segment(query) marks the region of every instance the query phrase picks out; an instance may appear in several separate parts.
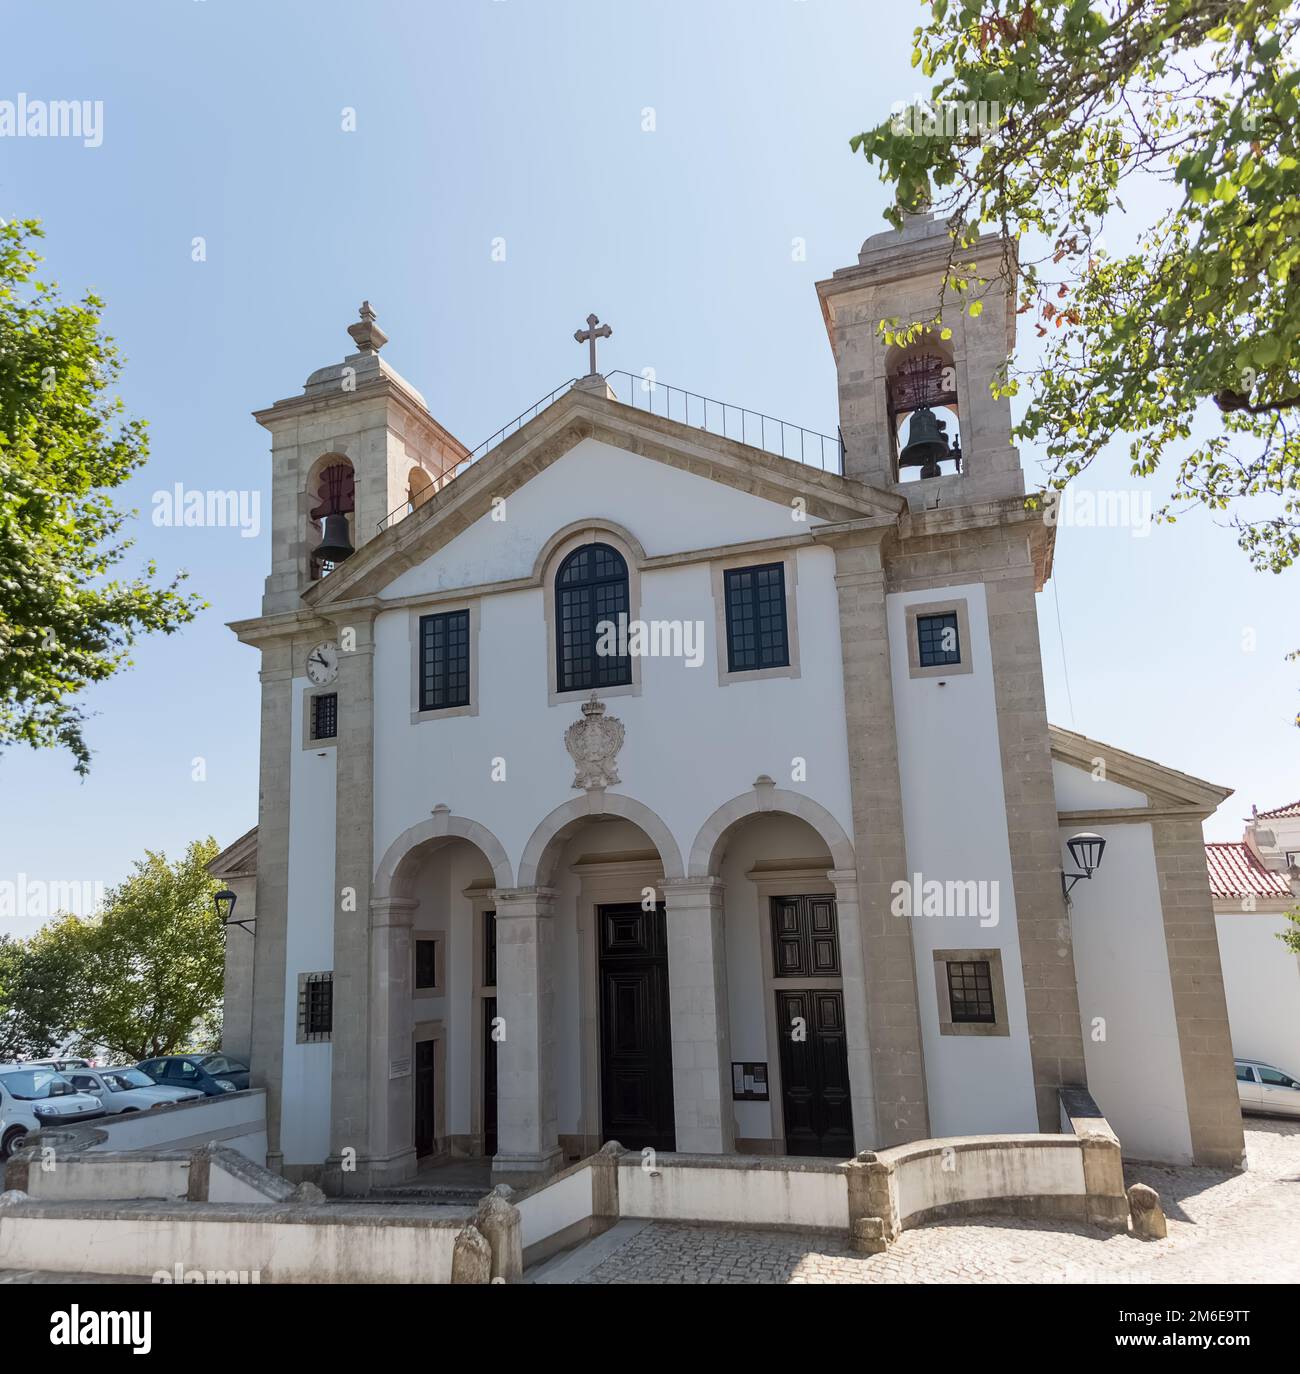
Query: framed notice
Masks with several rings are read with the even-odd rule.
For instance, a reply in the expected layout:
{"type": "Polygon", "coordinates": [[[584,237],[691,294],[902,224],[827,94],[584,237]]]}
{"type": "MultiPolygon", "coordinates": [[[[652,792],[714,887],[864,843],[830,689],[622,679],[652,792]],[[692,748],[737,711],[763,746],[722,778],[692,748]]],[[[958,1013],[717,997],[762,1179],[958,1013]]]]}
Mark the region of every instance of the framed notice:
{"type": "Polygon", "coordinates": [[[733,1100],[769,1101],[767,1064],[763,1062],[732,1062],[733,1100]]]}

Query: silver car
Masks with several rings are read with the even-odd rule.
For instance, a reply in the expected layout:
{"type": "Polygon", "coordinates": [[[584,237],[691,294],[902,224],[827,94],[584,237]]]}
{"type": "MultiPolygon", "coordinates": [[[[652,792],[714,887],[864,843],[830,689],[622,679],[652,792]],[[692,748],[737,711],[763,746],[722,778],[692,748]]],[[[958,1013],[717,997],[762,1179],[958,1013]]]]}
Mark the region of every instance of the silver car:
{"type": "Polygon", "coordinates": [[[65,1075],[75,1088],[98,1099],[107,1114],[120,1114],[173,1104],[178,1101],[199,1099],[204,1095],[200,1091],[160,1086],[132,1066],[110,1068],[71,1070],[65,1075]]]}
{"type": "Polygon", "coordinates": [[[1300,1081],[1269,1064],[1255,1060],[1235,1059],[1235,1067],[1240,1104],[1243,1111],[1272,1115],[1300,1117],[1300,1081]]]}

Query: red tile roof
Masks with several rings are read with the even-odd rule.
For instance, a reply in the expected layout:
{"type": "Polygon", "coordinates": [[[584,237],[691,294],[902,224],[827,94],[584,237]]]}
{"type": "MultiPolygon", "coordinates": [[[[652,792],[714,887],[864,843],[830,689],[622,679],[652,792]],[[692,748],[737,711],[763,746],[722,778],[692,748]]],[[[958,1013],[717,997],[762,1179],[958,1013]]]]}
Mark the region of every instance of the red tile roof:
{"type": "Polygon", "coordinates": [[[1271,810],[1256,813],[1256,819],[1267,819],[1293,817],[1300,817],[1300,800],[1271,810]]]}
{"type": "Polygon", "coordinates": [[[1227,899],[1251,896],[1270,898],[1287,898],[1292,895],[1286,873],[1270,871],[1263,866],[1253,852],[1243,842],[1231,843],[1207,843],[1205,847],[1210,886],[1213,897],[1227,899]]]}

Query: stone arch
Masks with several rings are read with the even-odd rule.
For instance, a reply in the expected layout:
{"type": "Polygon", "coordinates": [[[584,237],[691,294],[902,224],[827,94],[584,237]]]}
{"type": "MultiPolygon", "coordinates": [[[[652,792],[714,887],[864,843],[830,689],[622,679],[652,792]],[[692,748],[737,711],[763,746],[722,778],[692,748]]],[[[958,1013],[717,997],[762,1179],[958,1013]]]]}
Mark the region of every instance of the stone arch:
{"type": "Polygon", "coordinates": [[[619,794],[593,790],[559,806],[541,821],[528,841],[520,860],[518,882],[521,888],[547,884],[563,841],[572,830],[585,820],[601,815],[616,816],[636,824],[648,835],[658,850],[666,880],[684,877],[679,847],[666,823],[652,810],[634,799],[619,794]]]}
{"type": "Polygon", "coordinates": [[[803,794],[776,787],[772,779],[764,775],[757,778],[752,791],[732,799],[715,810],[702,825],[691,850],[688,871],[689,877],[705,877],[716,874],[730,833],[738,824],[753,816],[771,813],[788,813],[805,821],[821,836],[830,851],[835,871],[852,870],[856,864],[852,842],[837,820],[825,807],[803,794]]]}
{"type": "Polygon", "coordinates": [[[416,864],[406,862],[417,850],[421,850],[431,841],[462,838],[475,845],[489,861],[497,887],[507,889],[514,887],[512,867],[504,847],[492,832],[478,822],[451,814],[446,805],[438,805],[430,818],[407,829],[388,848],[376,869],[371,900],[410,896],[406,888],[416,864]]]}
{"type": "Polygon", "coordinates": [[[606,542],[617,548],[629,564],[629,569],[639,569],[648,557],[640,541],[625,527],[613,521],[600,518],[589,518],[570,523],[554,533],[541,548],[533,565],[532,578],[535,583],[544,583],[553,573],[560,559],[584,544],[606,542]]]}

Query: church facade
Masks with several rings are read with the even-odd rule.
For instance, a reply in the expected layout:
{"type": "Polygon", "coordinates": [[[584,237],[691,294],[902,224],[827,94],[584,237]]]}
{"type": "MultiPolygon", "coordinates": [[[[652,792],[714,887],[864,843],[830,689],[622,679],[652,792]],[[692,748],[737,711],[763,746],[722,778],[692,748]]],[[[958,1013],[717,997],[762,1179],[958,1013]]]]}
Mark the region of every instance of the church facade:
{"type": "Polygon", "coordinates": [[[978,249],[992,282],[982,309],[904,349],[881,343],[878,320],[932,315],[950,241],[925,214],[865,242],[857,262],[817,286],[839,377],[842,472],[831,472],[619,401],[595,367],[596,320],[589,321],[592,371],[485,452],[469,453],[379,353],[386,340],[367,306],[351,331],[357,350],[255,417],[272,435],[274,555],[260,615],[231,627],[262,659],[259,825],[213,867],[230,873],[255,934],[229,929],[226,1048],[247,1053],[268,1096],[270,1165],[344,1193],[411,1178],[424,1159],[491,1155],[496,1179],[531,1181],[615,1138],[632,1149],[838,1155],[930,1136],[1059,1130],[1058,1089],[1088,1083],[1130,1155],[1237,1167],[1243,1140],[1200,825],[1226,790],[1048,725],[1034,599],[1050,575],[1056,528],[1026,503],[1008,404],[988,391],[1015,338],[998,240],[978,249]]]}

